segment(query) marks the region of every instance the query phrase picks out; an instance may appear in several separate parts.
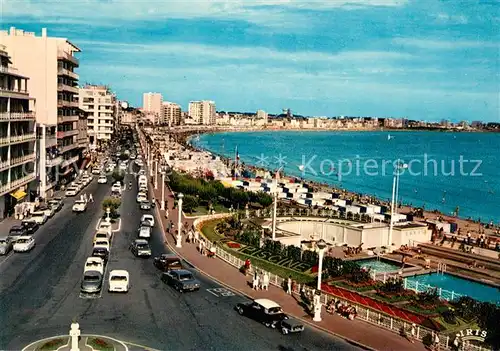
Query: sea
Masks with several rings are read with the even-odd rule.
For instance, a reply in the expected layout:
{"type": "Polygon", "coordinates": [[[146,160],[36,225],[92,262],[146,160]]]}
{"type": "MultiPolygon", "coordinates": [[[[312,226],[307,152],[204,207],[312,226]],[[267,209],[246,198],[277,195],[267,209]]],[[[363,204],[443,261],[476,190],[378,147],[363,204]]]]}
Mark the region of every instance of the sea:
{"type": "Polygon", "coordinates": [[[287,175],[324,183],[351,191],[375,196],[383,200],[392,198],[393,184],[397,184],[395,192],[399,202],[438,211],[450,215],[458,211],[458,216],[488,222],[500,223],[500,133],[488,133],[413,131],[251,131],[246,132],[225,132],[203,135],[191,141],[194,145],[220,155],[232,158],[239,157],[240,163],[250,164],[274,171],[280,169],[287,175]]]}

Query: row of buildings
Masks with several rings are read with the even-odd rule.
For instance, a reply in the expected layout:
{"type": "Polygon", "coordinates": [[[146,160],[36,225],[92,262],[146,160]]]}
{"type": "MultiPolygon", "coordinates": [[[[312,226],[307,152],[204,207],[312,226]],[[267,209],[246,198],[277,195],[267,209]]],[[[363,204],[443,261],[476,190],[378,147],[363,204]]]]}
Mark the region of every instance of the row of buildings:
{"type": "Polygon", "coordinates": [[[88,162],[89,151],[100,143],[109,141],[114,131],[117,112],[117,99],[107,86],[87,85],[79,87],[79,77],[76,71],[79,66],[79,61],[75,54],[79,53],[80,49],[66,38],[48,37],[46,28],[42,30],[41,36],[12,27],[7,31],[0,31],[0,219],[10,215],[18,202],[33,199],[38,196],[45,198],[52,195],[54,190],[73,179],[79,168],[88,162]]]}

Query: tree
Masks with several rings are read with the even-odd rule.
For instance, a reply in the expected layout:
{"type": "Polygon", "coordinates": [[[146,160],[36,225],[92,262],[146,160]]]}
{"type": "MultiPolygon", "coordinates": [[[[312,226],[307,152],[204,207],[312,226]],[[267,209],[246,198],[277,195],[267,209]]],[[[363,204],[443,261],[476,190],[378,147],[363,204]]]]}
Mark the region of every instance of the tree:
{"type": "Polygon", "coordinates": [[[183,211],[189,212],[190,214],[198,207],[199,203],[199,201],[197,197],[190,195],[185,195],[183,199],[183,211]]]}
{"type": "Polygon", "coordinates": [[[119,182],[123,184],[123,181],[125,177],[125,172],[121,170],[115,170],[114,172],[113,170],[112,176],[116,182],[119,182]]]}
{"type": "Polygon", "coordinates": [[[116,198],[111,198],[107,197],[102,203],[102,208],[106,214],[108,207],[110,210],[110,216],[111,218],[115,218],[119,217],[119,213],[118,210],[121,204],[121,200],[116,198]]]}

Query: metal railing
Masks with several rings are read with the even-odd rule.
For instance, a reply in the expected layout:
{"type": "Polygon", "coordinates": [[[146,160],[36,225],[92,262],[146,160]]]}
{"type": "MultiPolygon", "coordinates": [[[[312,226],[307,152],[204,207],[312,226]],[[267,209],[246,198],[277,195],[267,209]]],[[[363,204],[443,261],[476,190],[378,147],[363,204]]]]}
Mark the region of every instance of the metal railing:
{"type": "Polygon", "coordinates": [[[34,153],[32,154],[23,156],[12,158],[11,159],[11,166],[14,166],[25,162],[34,160],[35,159],[35,155],[34,153]]]}
{"type": "MultiPolygon", "coordinates": [[[[386,314],[383,312],[369,308],[338,296],[333,295],[320,291],[320,299],[323,305],[326,305],[330,300],[334,299],[355,307],[357,311],[357,318],[372,324],[399,334],[403,330],[409,330],[412,323],[386,314]]],[[[216,256],[228,263],[237,269],[241,268],[245,262],[232,254],[220,246],[216,245],[216,256]]],[[[203,235],[201,228],[203,222],[219,219],[230,216],[229,214],[217,214],[198,218],[194,221],[193,225],[207,243],[207,247],[212,247],[213,244],[203,235]]],[[[417,340],[421,341],[425,338],[433,335],[434,331],[421,326],[417,326],[415,337],[417,340]]],[[[280,288],[284,288],[285,284],[285,279],[275,274],[267,272],[270,278],[270,283],[280,288]]],[[[452,346],[450,337],[445,335],[439,335],[440,343],[440,347],[450,350],[452,346]]],[[[479,351],[489,349],[468,343],[464,349],[479,351]]],[[[301,285],[297,284],[293,293],[297,295],[301,294],[301,285]]],[[[258,271],[263,271],[260,267],[258,271]]]]}
{"type": "Polygon", "coordinates": [[[34,119],[35,117],[34,113],[32,112],[4,112],[0,113],[0,120],[27,120],[34,119]]]}

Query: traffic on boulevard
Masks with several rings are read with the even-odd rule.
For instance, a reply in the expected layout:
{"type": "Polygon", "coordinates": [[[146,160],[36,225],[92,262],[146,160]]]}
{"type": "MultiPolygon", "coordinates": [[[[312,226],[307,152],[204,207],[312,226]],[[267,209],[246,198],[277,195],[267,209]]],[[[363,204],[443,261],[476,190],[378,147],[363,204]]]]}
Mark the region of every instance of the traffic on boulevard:
{"type": "Polygon", "coordinates": [[[8,235],[0,239],[0,298],[1,318],[0,349],[20,349],[36,340],[67,333],[69,323],[75,318],[85,332],[112,337],[137,345],[137,349],[178,350],[353,350],[357,348],[342,340],[320,331],[309,327],[290,317],[275,302],[265,299],[250,300],[203,275],[166,245],[157,201],[153,198],[145,162],[134,132],[125,130],[115,144],[66,188],[64,196],[48,201],[7,231],[8,235]]]}

